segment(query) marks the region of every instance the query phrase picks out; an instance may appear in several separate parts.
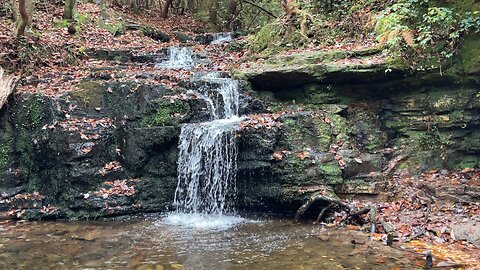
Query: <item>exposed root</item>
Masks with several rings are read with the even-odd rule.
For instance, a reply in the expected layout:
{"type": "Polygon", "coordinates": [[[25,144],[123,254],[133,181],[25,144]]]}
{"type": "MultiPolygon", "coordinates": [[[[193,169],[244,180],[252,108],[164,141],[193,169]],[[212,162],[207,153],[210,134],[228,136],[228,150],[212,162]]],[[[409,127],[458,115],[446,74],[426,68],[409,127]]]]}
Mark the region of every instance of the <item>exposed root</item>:
{"type": "MultiPolygon", "coordinates": [[[[327,196],[327,195],[316,193],[314,193],[297,211],[295,216],[295,220],[297,223],[300,219],[301,215],[307,211],[311,206],[313,204],[320,201],[323,202],[328,202],[331,204],[337,205],[342,208],[346,209],[350,212],[350,207],[337,198],[327,196]]],[[[323,216],[322,212],[320,214],[323,216]]]]}
{"type": "MultiPolygon", "coordinates": [[[[346,217],[337,224],[341,225],[350,222],[353,218],[358,218],[362,215],[369,214],[370,226],[370,238],[372,238],[376,230],[376,223],[377,225],[376,217],[377,209],[374,205],[370,205],[358,210],[354,210],[352,206],[348,205],[343,202],[338,198],[331,196],[326,195],[323,193],[315,192],[317,193],[312,194],[308,200],[297,210],[295,217],[295,222],[299,221],[302,214],[303,214],[316,202],[325,202],[330,203],[325,207],[323,207],[318,216],[314,224],[320,223],[326,212],[331,208],[335,206],[339,207],[341,209],[346,211],[347,213],[346,217]]],[[[382,225],[387,233],[393,232],[393,228],[390,228],[389,224],[382,222],[382,225]]]]}
{"type": "Polygon", "coordinates": [[[319,215],[318,214],[317,220],[313,223],[316,224],[317,224],[321,222],[321,220],[323,217],[326,211],[332,207],[333,206],[335,205],[332,203],[330,203],[327,207],[323,208],[319,215]]]}

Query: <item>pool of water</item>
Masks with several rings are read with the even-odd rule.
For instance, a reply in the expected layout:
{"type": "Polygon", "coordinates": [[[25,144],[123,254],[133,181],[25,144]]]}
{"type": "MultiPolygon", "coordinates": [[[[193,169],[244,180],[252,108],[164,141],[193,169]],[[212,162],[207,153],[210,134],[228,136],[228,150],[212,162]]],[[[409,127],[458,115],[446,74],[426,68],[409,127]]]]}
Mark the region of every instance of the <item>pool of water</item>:
{"type": "Polygon", "coordinates": [[[326,229],[319,225],[297,224],[290,220],[252,217],[248,218],[233,217],[223,221],[205,220],[198,216],[196,220],[181,216],[153,216],[117,221],[33,222],[0,225],[0,269],[166,269],[301,269],[421,269],[421,258],[413,254],[384,246],[379,242],[370,243],[364,235],[358,232],[343,230],[326,229]],[[361,244],[352,245],[352,239],[361,244]]]}

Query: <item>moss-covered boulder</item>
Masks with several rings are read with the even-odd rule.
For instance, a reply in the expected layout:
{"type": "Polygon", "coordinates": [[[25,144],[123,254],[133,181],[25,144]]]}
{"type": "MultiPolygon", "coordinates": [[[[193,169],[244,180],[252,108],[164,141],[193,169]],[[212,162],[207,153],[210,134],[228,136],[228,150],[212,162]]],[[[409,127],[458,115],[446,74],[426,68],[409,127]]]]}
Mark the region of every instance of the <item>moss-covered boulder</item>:
{"type": "Polygon", "coordinates": [[[312,83],[330,83],[343,84],[366,83],[391,80],[401,78],[408,72],[407,68],[389,60],[378,48],[371,48],[367,49],[350,51],[344,50],[295,52],[295,53],[275,55],[265,60],[245,68],[241,68],[235,71],[235,77],[248,80],[256,89],[267,90],[289,89],[312,83]]]}

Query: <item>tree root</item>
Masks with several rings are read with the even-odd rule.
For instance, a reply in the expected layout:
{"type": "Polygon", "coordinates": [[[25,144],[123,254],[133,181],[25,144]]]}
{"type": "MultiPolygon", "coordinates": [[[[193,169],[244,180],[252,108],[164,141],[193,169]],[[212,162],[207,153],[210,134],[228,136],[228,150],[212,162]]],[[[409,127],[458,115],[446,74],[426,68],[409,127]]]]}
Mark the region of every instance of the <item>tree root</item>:
{"type": "Polygon", "coordinates": [[[330,203],[327,207],[323,208],[321,212],[319,214],[315,222],[313,223],[316,224],[320,223],[322,218],[323,218],[324,213],[333,206],[335,205],[332,203],[330,203]]]}
{"type": "MultiPolygon", "coordinates": [[[[367,206],[361,209],[355,210],[352,206],[348,205],[343,202],[338,198],[326,195],[322,193],[316,192],[310,196],[308,200],[300,207],[298,209],[295,215],[295,222],[299,222],[301,215],[305,213],[315,202],[323,202],[330,203],[325,207],[323,207],[318,216],[314,224],[320,223],[326,212],[333,207],[336,206],[343,210],[347,211],[347,216],[340,221],[339,226],[343,224],[348,223],[350,219],[358,218],[362,215],[369,214],[370,226],[370,238],[372,239],[375,232],[376,232],[377,216],[377,208],[372,205],[367,206]]],[[[390,236],[392,242],[393,238],[394,227],[380,218],[379,222],[383,227],[384,231],[390,236]]]]}
{"type": "MultiPolygon", "coordinates": [[[[316,193],[311,196],[307,201],[307,202],[302,205],[297,211],[295,215],[295,221],[297,222],[299,221],[302,214],[304,213],[310,208],[312,204],[319,201],[328,202],[331,204],[337,205],[342,208],[350,210],[350,207],[344,203],[339,200],[341,199],[329,197],[328,196],[316,193]]],[[[323,217],[324,212],[320,213],[323,217]]],[[[320,214],[319,217],[321,218],[320,214]]]]}

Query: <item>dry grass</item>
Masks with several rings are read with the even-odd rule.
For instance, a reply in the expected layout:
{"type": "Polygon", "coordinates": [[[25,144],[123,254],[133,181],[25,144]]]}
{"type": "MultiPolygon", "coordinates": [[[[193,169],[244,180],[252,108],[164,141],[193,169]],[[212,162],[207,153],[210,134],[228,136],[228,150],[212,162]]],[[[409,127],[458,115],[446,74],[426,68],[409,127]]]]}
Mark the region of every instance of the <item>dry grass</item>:
{"type": "Polygon", "coordinates": [[[16,80],[17,80],[15,76],[8,76],[4,74],[4,70],[0,66],[0,110],[6,102],[9,96],[13,91],[15,84],[16,80]]]}

